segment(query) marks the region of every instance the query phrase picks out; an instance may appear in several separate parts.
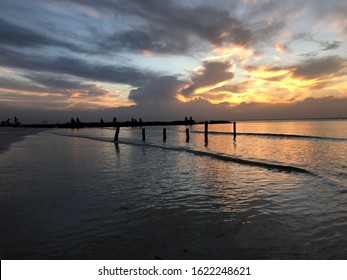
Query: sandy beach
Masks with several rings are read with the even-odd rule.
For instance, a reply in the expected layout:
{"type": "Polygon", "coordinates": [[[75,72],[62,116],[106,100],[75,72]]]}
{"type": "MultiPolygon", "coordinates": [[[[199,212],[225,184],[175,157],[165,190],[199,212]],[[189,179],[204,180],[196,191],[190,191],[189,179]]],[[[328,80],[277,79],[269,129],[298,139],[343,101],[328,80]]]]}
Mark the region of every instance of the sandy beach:
{"type": "Polygon", "coordinates": [[[10,127],[0,127],[0,153],[6,150],[10,147],[12,143],[23,140],[25,136],[39,133],[48,129],[44,128],[32,128],[16,127],[18,128],[10,127]]]}

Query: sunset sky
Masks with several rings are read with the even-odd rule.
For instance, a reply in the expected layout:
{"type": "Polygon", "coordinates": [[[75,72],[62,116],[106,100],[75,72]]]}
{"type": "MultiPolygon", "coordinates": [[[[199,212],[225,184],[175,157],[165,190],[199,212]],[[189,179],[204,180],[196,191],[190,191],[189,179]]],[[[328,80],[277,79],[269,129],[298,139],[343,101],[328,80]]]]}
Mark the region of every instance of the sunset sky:
{"type": "Polygon", "coordinates": [[[347,117],[347,4],[346,0],[279,1],[269,0],[217,1],[170,1],[134,0],[128,1],[106,0],[102,1],[74,0],[0,0],[0,121],[16,116],[23,122],[64,122],[77,116],[86,121],[98,120],[102,117],[110,121],[115,115],[120,121],[140,117],[145,120],[177,120],[191,115],[196,119],[253,119],[347,117]]]}

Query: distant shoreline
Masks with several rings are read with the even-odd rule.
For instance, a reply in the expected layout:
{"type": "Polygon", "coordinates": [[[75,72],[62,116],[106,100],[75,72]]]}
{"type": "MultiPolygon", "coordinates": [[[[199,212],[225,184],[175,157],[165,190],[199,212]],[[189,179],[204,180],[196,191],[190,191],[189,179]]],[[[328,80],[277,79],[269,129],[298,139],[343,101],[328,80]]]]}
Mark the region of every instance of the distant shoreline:
{"type": "MultiPolygon", "coordinates": [[[[159,121],[137,122],[125,121],[127,122],[106,122],[102,123],[98,122],[88,122],[77,124],[66,123],[64,124],[26,124],[19,126],[26,128],[86,128],[109,127],[118,127],[116,126],[125,127],[130,127],[153,126],[174,126],[185,125],[183,126],[201,124],[205,122],[185,121],[167,121],[169,122],[159,121]]],[[[231,121],[219,120],[210,120],[209,123],[212,124],[216,124],[231,123],[231,121]]]]}
{"type": "MultiPolygon", "coordinates": [[[[116,126],[125,127],[130,127],[153,126],[177,126],[181,125],[184,126],[191,125],[204,124],[204,121],[187,121],[183,120],[181,121],[157,121],[135,122],[128,121],[120,122],[103,122],[105,123],[97,122],[82,122],[78,124],[73,124],[68,122],[64,123],[50,123],[36,124],[23,124],[16,128],[88,128],[109,127],[118,127],[116,126]]],[[[232,121],[243,122],[279,122],[302,121],[342,121],[347,120],[347,117],[340,117],[338,118],[303,118],[281,119],[252,119],[246,120],[242,119],[238,120],[236,119],[231,121],[229,120],[208,120],[208,124],[226,124],[234,122],[232,121]]],[[[15,128],[12,124],[9,126],[0,126],[0,128],[15,128]]]]}

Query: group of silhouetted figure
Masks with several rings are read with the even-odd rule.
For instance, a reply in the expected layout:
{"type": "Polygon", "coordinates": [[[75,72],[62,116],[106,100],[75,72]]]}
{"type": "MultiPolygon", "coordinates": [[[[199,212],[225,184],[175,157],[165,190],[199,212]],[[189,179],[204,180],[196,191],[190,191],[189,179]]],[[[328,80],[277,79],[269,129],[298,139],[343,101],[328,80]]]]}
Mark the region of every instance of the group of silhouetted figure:
{"type": "Polygon", "coordinates": [[[116,125],[117,121],[117,119],[115,116],[112,121],[113,122],[105,122],[102,117],[99,122],[89,123],[85,123],[81,122],[79,118],[78,117],[75,119],[72,117],[69,122],[64,125],[66,127],[77,128],[81,128],[85,126],[90,126],[91,123],[93,127],[94,126],[101,126],[101,127],[105,126],[116,125]]]}
{"type": "MultiPolygon", "coordinates": [[[[115,127],[120,125],[131,126],[139,126],[151,124],[153,125],[153,122],[151,122],[143,123],[142,118],[137,119],[132,117],[131,120],[123,122],[118,122],[117,118],[115,116],[111,122],[105,122],[102,117],[99,122],[85,123],[81,122],[78,116],[76,119],[72,117],[69,122],[68,122],[64,124],[57,124],[57,127],[68,127],[72,128],[93,127],[100,127],[113,126],[115,127]]],[[[21,124],[18,119],[17,117],[13,117],[13,123],[9,117],[6,121],[1,121],[1,126],[14,127],[19,127],[21,124]]],[[[185,117],[184,122],[182,121],[176,121],[171,123],[175,123],[188,125],[192,125],[196,123],[195,122],[192,117],[185,117]]],[[[45,122],[43,125],[47,125],[45,122]]]]}
{"type": "MultiPolygon", "coordinates": [[[[84,125],[77,116],[76,120],[75,118],[74,120],[73,116],[68,124],[72,127],[77,128],[83,127],[84,125]]],[[[102,126],[106,126],[113,125],[113,126],[117,125],[117,119],[115,116],[112,121],[113,122],[105,122],[103,118],[100,119],[99,123],[92,123],[95,125],[102,126]]],[[[135,126],[139,125],[141,126],[143,122],[141,117],[138,121],[136,118],[132,118],[130,119],[132,120],[124,122],[130,124],[131,126],[135,126]]]]}
{"type": "Polygon", "coordinates": [[[20,126],[20,123],[17,117],[14,117],[14,122],[12,123],[10,122],[10,118],[9,118],[5,121],[1,121],[1,126],[7,126],[16,127],[20,126]]]}
{"type": "Polygon", "coordinates": [[[185,122],[187,125],[191,125],[195,123],[196,122],[192,119],[191,115],[188,120],[188,117],[185,117],[185,122]]]}
{"type": "Polygon", "coordinates": [[[133,118],[132,117],[131,122],[132,126],[140,125],[141,127],[142,123],[142,118],[139,119],[139,122],[137,119],[133,118]]]}

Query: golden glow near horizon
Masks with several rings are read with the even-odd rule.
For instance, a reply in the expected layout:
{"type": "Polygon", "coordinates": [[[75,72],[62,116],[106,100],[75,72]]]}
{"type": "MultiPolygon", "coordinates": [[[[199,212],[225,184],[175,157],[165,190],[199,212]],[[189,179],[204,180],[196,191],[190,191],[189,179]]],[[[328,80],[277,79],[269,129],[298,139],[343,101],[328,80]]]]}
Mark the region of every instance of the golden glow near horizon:
{"type": "MultiPolygon", "coordinates": [[[[235,78],[229,81],[228,80],[202,87],[195,90],[193,95],[189,97],[177,94],[177,98],[183,102],[188,102],[197,97],[201,97],[206,99],[213,104],[223,103],[238,104],[244,102],[277,103],[285,103],[294,101],[301,101],[310,96],[323,97],[329,92],[334,91],[342,95],[342,97],[346,97],[347,93],[347,83],[344,75],[338,75],[334,76],[334,73],[326,77],[321,77],[313,78],[297,76],[294,74],[296,69],[294,66],[290,67],[278,67],[276,71],[276,62],[280,64],[282,60],[280,56],[273,57],[274,63],[272,69],[266,64],[262,64],[257,67],[246,68],[248,64],[255,63],[259,60],[260,55],[255,55],[254,50],[241,47],[230,47],[226,48],[214,48],[214,55],[206,57],[204,61],[217,60],[233,59],[235,62],[231,71],[235,71],[236,65],[238,65],[238,71],[243,72],[243,76],[238,76],[236,71],[235,78]],[[236,85],[238,80],[243,80],[245,85],[236,92],[224,88],[229,85],[236,85]]],[[[285,47],[279,44],[275,44],[275,49],[280,52],[286,52],[285,47]]],[[[199,66],[193,70],[199,72],[203,71],[203,67],[199,66]]],[[[288,54],[287,55],[292,56],[295,54],[288,54]]]]}
{"type": "Polygon", "coordinates": [[[154,3],[138,4],[141,2],[124,3],[124,17],[115,16],[120,7],[118,2],[106,3],[81,3],[73,0],[65,4],[55,1],[33,1],[31,6],[26,7],[23,0],[18,0],[21,5],[6,1],[6,13],[0,8],[1,27],[0,56],[0,103],[9,108],[14,104],[45,110],[54,108],[65,109],[78,108],[97,109],[157,103],[162,105],[171,102],[172,107],[195,100],[232,106],[248,103],[282,104],[299,102],[309,98],[347,98],[347,48],[346,39],[347,21],[344,12],[347,8],[340,0],[333,0],[319,8],[322,12],[317,15],[317,5],[312,2],[278,1],[270,7],[266,1],[246,0],[213,3],[209,1],[172,1],[169,7],[160,1],[155,4],[159,13],[151,18],[154,3]],[[183,21],[182,16],[193,15],[183,21]]]}
{"type": "Polygon", "coordinates": [[[196,90],[195,89],[195,94],[199,94],[211,91],[212,90],[220,87],[229,83],[229,80],[225,80],[227,81],[224,81],[211,85],[203,87],[201,87],[196,90]]]}

